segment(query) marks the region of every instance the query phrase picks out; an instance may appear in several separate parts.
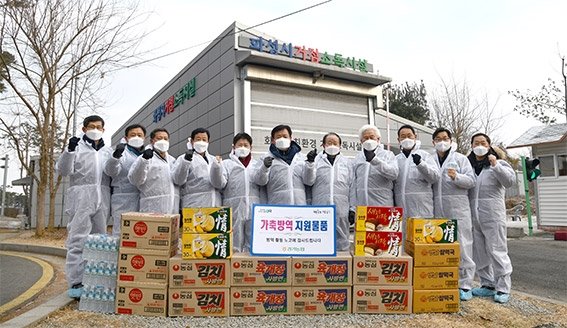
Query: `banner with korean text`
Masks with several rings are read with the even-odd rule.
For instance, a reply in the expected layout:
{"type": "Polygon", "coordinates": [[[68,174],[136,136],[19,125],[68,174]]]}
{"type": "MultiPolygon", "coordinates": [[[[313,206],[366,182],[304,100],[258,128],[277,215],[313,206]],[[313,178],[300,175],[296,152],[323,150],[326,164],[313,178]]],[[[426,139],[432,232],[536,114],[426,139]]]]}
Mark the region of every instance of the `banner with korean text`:
{"type": "Polygon", "coordinates": [[[253,204],[251,244],[251,255],[274,256],[336,256],[336,231],[335,227],[336,217],[336,205],[308,205],[302,206],[253,204]]]}

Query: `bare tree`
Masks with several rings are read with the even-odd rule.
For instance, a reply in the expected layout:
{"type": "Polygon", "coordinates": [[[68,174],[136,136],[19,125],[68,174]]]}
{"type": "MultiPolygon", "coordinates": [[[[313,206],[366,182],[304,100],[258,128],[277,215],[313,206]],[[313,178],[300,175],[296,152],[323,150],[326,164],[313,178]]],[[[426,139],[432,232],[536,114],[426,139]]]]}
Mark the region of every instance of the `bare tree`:
{"type": "Polygon", "coordinates": [[[453,77],[448,81],[440,77],[440,85],[431,92],[429,100],[431,115],[431,120],[428,124],[432,127],[444,127],[452,131],[454,141],[457,145],[457,151],[466,154],[470,149],[470,138],[477,132],[483,132],[492,137],[494,145],[499,143],[497,136],[493,135],[499,129],[504,125],[503,116],[498,113],[497,107],[499,96],[492,102],[489,96],[485,91],[481,97],[475,96],[465,77],[460,83],[453,77]]]}
{"type": "Polygon", "coordinates": [[[95,111],[100,104],[96,94],[104,85],[103,74],[139,56],[138,46],[142,37],[148,34],[141,27],[147,15],[138,13],[138,3],[116,0],[73,1],[67,0],[25,1],[4,1],[0,6],[0,53],[8,52],[14,55],[14,61],[10,63],[2,61],[1,77],[7,88],[7,97],[2,100],[0,110],[0,127],[11,140],[21,164],[37,185],[36,211],[37,217],[36,235],[43,235],[45,222],[45,195],[50,194],[49,227],[53,227],[54,217],[54,199],[62,178],[55,173],[55,155],[64,150],[65,141],[70,137],[71,123],[76,111],[95,111]],[[18,114],[22,123],[29,124],[31,130],[26,132],[36,141],[39,158],[39,174],[35,174],[28,161],[28,146],[21,138],[21,128],[8,119],[18,114]],[[79,106],[75,105],[74,95],[79,95],[79,106]]]}

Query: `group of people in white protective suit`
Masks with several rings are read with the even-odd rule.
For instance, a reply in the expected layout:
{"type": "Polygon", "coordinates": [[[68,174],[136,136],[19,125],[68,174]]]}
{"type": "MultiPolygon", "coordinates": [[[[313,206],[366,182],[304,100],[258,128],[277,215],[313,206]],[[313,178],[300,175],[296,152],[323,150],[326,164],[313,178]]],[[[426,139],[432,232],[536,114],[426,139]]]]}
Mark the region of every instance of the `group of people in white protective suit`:
{"type": "Polygon", "coordinates": [[[452,148],[451,131],[438,128],[432,135],[436,152],[431,154],[423,150],[413,127],[405,124],[397,131],[401,150],[397,156],[380,144],[380,131],[374,125],[365,125],[358,130],[362,149],[352,161],[341,153],[342,140],[338,134],[331,132],[322,138],[323,151],[311,150],[304,156],[301,148],[293,139],[289,125],[278,125],[272,129],[269,150],[258,160],[251,157],[252,139],[248,133],[235,134],[229,160],[208,153],[210,134],[204,127],[193,130],[185,153],[176,158],[169,154],[169,132],[159,127],[150,133],[149,145],[145,145],[146,129],[138,124],[127,126],[122,142],[113,150],[103,142],[104,120],[97,115],[84,118],[82,138],[72,137],[67,148],[61,155],[56,165],[57,174],[70,177],[70,186],[67,191],[66,213],[69,217],[68,227],[66,271],[70,297],[80,298],[84,265],[82,258],[83,243],[89,234],[106,232],[107,225],[113,225],[113,234],[120,234],[121,213],[133,211],[178,214],[181,208],[227,206],[233,209],[233,247],[235,252],[250,251],[252,204],[317,205],[336,204],[336,247],[338,251],[348,251],[350,247],[350,225],[354,223],[356,206],[403,206],[404,217],[436,217],[458,219],[458,239],[461,245],[461,261],[459,269],[460,300],[470,300],[473,296],[493,296],[495,301],[503,303],[509,299],[512,268],[506,244],[504,190],[515,182],[515,173],[490,144],[490,138],[482,133],[472,137],[472,151],[468,158],[452,148]],[[481,288],[472,288],[475,269],[481,282],[481,288]]]}

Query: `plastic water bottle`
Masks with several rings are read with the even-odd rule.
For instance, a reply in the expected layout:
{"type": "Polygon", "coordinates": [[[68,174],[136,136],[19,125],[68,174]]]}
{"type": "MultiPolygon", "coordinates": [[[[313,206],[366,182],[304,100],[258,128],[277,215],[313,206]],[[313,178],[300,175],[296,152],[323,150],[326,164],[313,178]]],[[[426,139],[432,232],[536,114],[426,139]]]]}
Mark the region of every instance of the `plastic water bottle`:
{"type": "Polygon", "coordinates": [[[93,313],[94,312],[102,312],[103,310],[102,297],[103,289],[101,286],[97,286],[95,290],[94,299],[93,313]]]}
{"type": "Polygon", "coordinates": [[[109,313],[113,313],[115,312],[116,294],[116,290],[115,288],[111,288],[110,290],[109,297],[109,302],[108,300],[109,306],[109,313]]]}

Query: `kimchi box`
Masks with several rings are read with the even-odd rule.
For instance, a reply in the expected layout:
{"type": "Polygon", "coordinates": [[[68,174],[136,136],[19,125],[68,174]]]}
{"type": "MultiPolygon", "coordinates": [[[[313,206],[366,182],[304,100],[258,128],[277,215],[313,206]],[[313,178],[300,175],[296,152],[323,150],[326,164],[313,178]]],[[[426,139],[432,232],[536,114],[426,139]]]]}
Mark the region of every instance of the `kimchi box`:
{"type": "Polygon", "coordinates": [[[216,288],[229,287],[230,267],[230,260],[226,259],[221,259],[213,260],[209,259],[189,260],[182,259],[180,254],[173,257],[171,257],[169,263],[169,288],[183,288],[216,287],[216,288]]]}
{"type": "Polygon", "coordinates": [[[353,285],[382,285],[386,286],[393,285],[403,285],[412,286],[413,258],[404,252],[403,254],[397,257],[378,257],[356,256],[353,259],[353,285]]]}
{"type": "Polygon", "coordinates": [[[412,286],[393,286],[355,285],[353,288],[353,313],[370,314],[412,314],[412,286]]]}
{"type": "Polygon", "coordinates": [[[169,289],[168,296],[168,316],[190,316],[194,317],[213,316],[229,316],[229,304],[230,292],[229,288],[192,288],[190,289],[169,289]]]}

